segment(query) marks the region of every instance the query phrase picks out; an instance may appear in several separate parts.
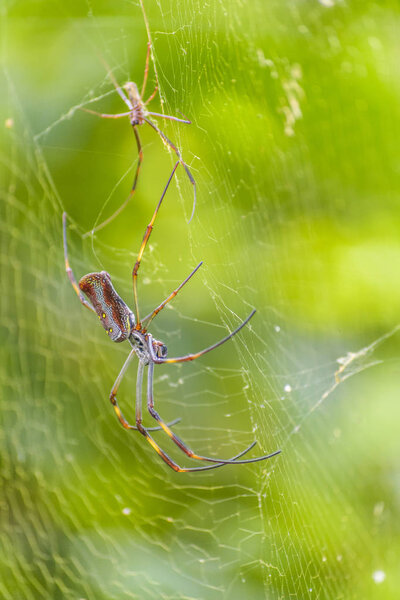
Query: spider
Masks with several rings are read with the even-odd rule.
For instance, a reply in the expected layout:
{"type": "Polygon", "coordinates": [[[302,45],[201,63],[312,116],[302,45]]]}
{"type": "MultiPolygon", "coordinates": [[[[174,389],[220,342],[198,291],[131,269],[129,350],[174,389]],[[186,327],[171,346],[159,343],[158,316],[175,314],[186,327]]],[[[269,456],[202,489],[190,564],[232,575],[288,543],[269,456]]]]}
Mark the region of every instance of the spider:
{"type": "Polygon", "coordinates": [[[90,273],[82,277],[78,285],[69,263],[67,245],[66,227],[67,215],[63,212],[63,237],[65,266],[68,277],[82,304],[97,315],[111,340],[118,343],[128,340],[132,348],[112,388],[109,398],[120,422],[125,429],[138,430],[167,465],[177,472],[205,471],[230,464],[243,464],[266,460],[280,453],[280,449],[271,454],[244,460],[237,460],[255,446],[255,441],[246,449],[230,459],[212,458],[196,454],[170,429],[177,421],[166,424],[156,410],[153,395],[154,365],[192,361],[223,344],[239,332],[254,315],[255,310],[231,333],[212,345],[198,352],[179,357],[167,358],[167,346],[161,341],[155,339],[148,331],[148,327],[154,318],[178,293],[202,265],[201,261],[179,286],[149,314],[141,320],[139,314],[137,288],[137,278],[142,256],[152,231],[155,220],[171,180],[179,164],[177,161],[171,174],[150,222],[147,226],[132,274],[135,308],[135,315],[117,293],[112,284],[110,276],[106,271],[90,273]],[[136,425],[131,425],[125,418],[117,402],[118,389],[130,363],[135,354],[138,358],[138,365],[136,389],[136,403],[135,407],[136,425]],[[189,458],[217,464],[198,467],[181,467],[169,457],[156,442],[148,431],[162,429],[169,437],[189,458]],[[145,428],[142,423],[142,388],[145,367],[148,367],[147,382],[147,407],[150,414],[158,423],[159,427],[145,428]]]}
{"type": "Polygon", "coordinates": [[[188,167],[184,161],[178,149],[175,145],[159,128],[153,121],[148,118],[149,116],[162,118],[187,124],[191,124],[191,120],[182,119],[172,116],[148,111],[146,107],[154,98],[158,90],[158,86],[156,86],[153,92],[145,102],[143,99],[147,84],[151,46],[150,40],[147,44],[147,51],[143,82],[140,94],[137,85],[133,82],[128,82],[121,88],[110,69],[103,59],[101,59],[107,69],[110,78],[117,92],[130,111],[114,114],[101,113],[81,106],[81,109],[88,113],[96,115],[102,118],[113,119],[128,117],[132,126],[136,141],[138,152],[138,161],[132,187],[128,197],[112,215],[92,230],[92,233],[101,229],[111,222],[125,207],[135,192],[143,157],[142,147],[137,127],[146,123],[154,129],[161,138],[164,143],[174,151],[185,171],[194,189],[194,198],[190,222],[193,216],[196,204],[196,183],[188,167]]]}

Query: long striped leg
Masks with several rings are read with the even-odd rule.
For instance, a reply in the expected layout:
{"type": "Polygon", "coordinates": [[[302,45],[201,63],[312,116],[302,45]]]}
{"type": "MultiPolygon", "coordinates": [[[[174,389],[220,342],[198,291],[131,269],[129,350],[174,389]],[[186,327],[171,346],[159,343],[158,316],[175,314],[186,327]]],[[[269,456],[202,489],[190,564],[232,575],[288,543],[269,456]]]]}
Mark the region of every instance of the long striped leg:
{"type": "Polygon", "coordinates": [[[165,143],[167,145],[173,150],[178,158],[184,169],[190,181],[193,186],[194,192],[194,199],[193,204],[192,213],[190,217],[189,224],[192,219],[194,214],[196,203],[197,192],[196,191],[196,183],[187,165],[183,160],[181,155],[178,149],[172,141],[149,119],[145,118],[145,120],[158,134],[165,143]]]}
{"type": "Polygon", "coordinates": [[[174,167],[170,176],[155,210],[151,220],[148,225],[146,229],[140,249],[138,255],[137,259],[132,272],[134,297],[136,314],[136,321],[138,327],[140,325],[139,312],[137,290],[137,275],[140,265],[144,250],[146,246],[154,225],[155,220],[161,205],[170,183],[173,176],[180,162],[177,162],[174,167]]]}
{"type": "Polygon", "coordinates": [[[155,309],[145,317],[142,321],[143,324],[147,321],[145,328],[142,329],[143,332],[146,332],[151,322],[156,315],[176,296],[181,289],[191,278],[197,271],[203,263],[202,264],[202,260],[191,273],[172,293],[155,309]]]}
{"type": "Polygon", "coordinates": [[[177,472],[182,472],[203,471],[221,467],[227,464],[235,464],[235,460],[239,458],[254,446],[255,442],[247,449],[232,458],[232,462],[224,463],[219,462],[218,464],[209,466],[185,468],[181,467],[170,458],[161,448],[149,434],[149,430],[142,425],[142,414],[141,410],[142,390],[144,363],[139,360],[136,389],[136,422],[137,428],[160,457],[170,468],[177,472]]]}
{"type": "MultiPolygon", "coordinates": [[[[118,404],[116,397],[118,390],[119,386],[126,371],[132,359],[135,354],[135,350],[132,349],[121,370],[114,384],[110,394],[109,398],[113,406],[117,416],[120,422],[125,429],[130,429],[137,430],[137,427],[130,424],[125,418],[118,404]]],[[[177,418],[168,425],[171,426],[179,422],[181,419],[177,418]]],[[[162,429],[160,425],[159,427],[151,428],[147,429],[150,431],[156,431],[162,429]]]]}
{"type": "Polygon", "coordinates": [[[81,110],[90,114],[92,114],[101,117],[101,118],[116,119],[128,116],[131,114],[131,111],[123,113],[111,114],[105,113],[101,113],[84,107],[80,107],[80,111],[81,110]]]}
{"type": "Polygon", "coordinates": [[[73,288],[78,296],[79,299],[82,304],[93,312],[96,313],[93,307],[85,298],[83,294],[79,288],[72,270],[69,263],[67,242],[66,227],[67,214],[65,211],[62,218],[63,222],[63,241],[64,251],[65,267],[67,275],[73,288]]]}
{"type": "Polygon", "coordinates": [[[151,42],[149,41],[148,40],[147,47],[146,61],[145,64],[144,77],[141,92],[141,98],[143,98],[145,91],[147,82],[149,67],[149,63],[151,46],[151,42]]]}
{"type": "Polygon", "coordinates": [[[252,318],[256,311],[254,309],[250,314],[235,330],[225,337],[211,346],[196,353],[190,354],[184,356],[172,358],[160,358],[157,356],[153,347],[152,338],[151,334],[148,334],[148,348],[153,362],[157,364],[185,362],[194,360],[220,346],[226,342],[239,332],[249,321],[252,318]]]}
{"type": "MultiPolygon", "coordinates": [[[[149,97],[144,103],[145,106],[151,102],[154,98],[157,93],[158,89],[158,88],[157,84],[152,93],[149,97]]],[[[147,114],[151,114],[153,113],[149,113],[147,114]]]]}
{"type": "MultiPolygon", "coordinates": [[[[233,464],[243,464],[262,461],[271,458],[280,452],[279,450],[271,454],[249,459],[238,461],[232,458],[230,459],[216,459],[195,454],[169,427],[162,419],[155,409],[154,407],[153,392],[153,385],[154,363],[150,362],[149,365],[147,393],[147,406],[150,414],[160,425],[163,430],[178,447],[190,458],[220,464],[230,464],[235,461],[233,464]]],[[[243,451],[247,453],[254,444],[253,444],[243,451]]]]}
{"type": "Polygon", "coordinates": [[[159,113],[149,112],[148,113],[149,115],[157,117],[175,121],[187,124],[191,124],[191,121],[186,119],[180,119],[176,117],[159,113]]]}
{"type": "Polygon", "coordinates": [[[107,72],[107,74],[115,88],[117,92],[125,104],[126,104],[130,111],[132,111],[132,107],[131,103],[129,99],[125,94],[123,90],[116,79],[111,69],[108,64],[105,60],[103,56],[100,55],[99,57],[107,72]]]}
{"type": "Polygon", "coordinates": [[[125,200],[120,206],[113,214],[100,224],[95,227],[91,230],[91,234],[98,231],[107,225],[115,219],[124,209],[132,197],[135,192],[139,174],[143,159],[143,153],[140,138],[135,125],[133,129],[137,145],[138,153],[138,161],[133,183],[131,190],[128,196],[125,200]]]}

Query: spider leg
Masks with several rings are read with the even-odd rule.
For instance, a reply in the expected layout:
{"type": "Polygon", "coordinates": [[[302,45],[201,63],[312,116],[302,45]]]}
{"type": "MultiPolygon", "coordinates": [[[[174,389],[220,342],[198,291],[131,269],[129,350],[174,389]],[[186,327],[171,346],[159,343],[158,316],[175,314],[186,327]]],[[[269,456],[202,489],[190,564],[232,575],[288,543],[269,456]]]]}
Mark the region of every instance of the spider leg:
{"type": "Polygon", "coordinates": [[[147,82],[149,67],[149,63],[151,46],[151,42],[149,41],[148,40],[147,47],[146,61],[145,64],[144,77],[141,92],[141,98],[143,98],[145,91],[147,82]]]}
{"type": "MultiPolygon", "coordinates": [[[[154,408],[153,387],[154,363],[150,361],[149,365],[147,393],[147,406],[150,414],[160,425],[164,431],[177,446],[190,458],[220,464],[231,464],[234,459],[236,464],[242,464],[256,462],[268,459],[280,453],[280,450],[271,454],[241,461],[237,461],[233,458],[227,459],[220,459],[207,457],[195,454],[163,421],[160,416],[154,408]]],[[[244,453],[248,452],[254,443],[245,450],[244,453]]]]}
{"type": "MultiPolygon", "coordinates": [[[[144,102],[143,103],[145,106],[151,102],[157,93],[158,89],[158,85],[156,85],[154,90],[147,100],[144,102]]],[[[151,114],[153,113],[149,113],[147,114],[151,114]]]]}
{"type": "Polygon", "coordinates": [[[145,328],[142,328],[142,332],[145,333],[154,317],[177,295],[180,290],[190,279],[197,271],[203,263],[201,261],[186,279],[166,298],[153,312],[148,314],[142,321],[142,323],[147,321],[145,328]]]}
{"type": "Polygon", "coordinates": [[[94,115],[98,116],[102,118],[116,119],[128,116],[132,113],[129,110],[129,112],[114,114],[102,113],[83,107],[79,107],[80,109],[81,110],[94,115]]]}
{"type": "MultiPolygon", "coordinates": [[[[137,427],[130,424],[125,418],[118,404],[116,397],[117,392],[122,379],[135,353],[132,349],[120,372],[114,384],[109,397],[112,404],[119,420],[125,429],[130,429],[137,430],[137,427]]],[[[180,421],[180,418],[178,418],[169,423],[169,427],[170,426],[174,425],[180,421]]],[[[148,428],[148,431],[157,431],[163,428],[160,426],[153,428],[148,428]]]]}
{"type": "Polygon", "coordinates": [[[187,124],[191,124],[191,121],[186,119],[180,119],[176,117],[168,115],[157,113],[151,112],[146,113],[152,116],[163,118],[179,122],[187,124]]]}
{"type": "MultiPolygon", "coordinates": [[[[142,425],[142,414],[141,407],[143,375],[145,363],[139,360],[136,389],[136,424],[137,428],[160,457],[166,464],[176,472],[180,472],[203,471],[221,467],[227,464],[237,464],[233,461],[240,457],[254,446],[255,442],[249,446],[249,448],[235,456],[230,462],[219,462],[217,464],[199,467],[189,467],[187,468],[181,467],[168,456],[148,433],[149,430],[142,425]]],[[[129,360],[129,356],[128,359],[124,365],[123,369],[129,360]]]]}
{"type": "Polygon", "coordinates": [[[151,220],[147,226],[140,249],[138,255],[137,259],[132,272],[133,284],[134,297],[135,303],[136,317],[136,321],[138,328],[140,325],[139,312],[137,290],[137,273],[140,266],[141,261],[144,250],[147,244],[149,238],[151,234],[156,217],[169,185],[174,174],[180,162],[177,162],[174,167],[170,176],[155,210],[151,220]]]}
{"type": "Polygon", "coordinates": [[[72,269],[69,264],[67,243],[66,226],[67,214],[65,211],[63,214],[63,241],[64,251],[65,267],[67,275],[73,288],[78,296],[79,299],[82,304],[93,312],[96,313],[95,309],[93,307],[85,298],[83,294],[79,288],[74,275],[72,269]]]}
{"type": "Polygon", "coordinates": [[[107,72],[107,74],[114,86],[117,92],[121,98],[128,107],[131,112],[132,110],[132,106],[129,99],[127,97],[122,89],[118,83],[112,71],[112,70],[104,58],[101,54],[98,54],[99,58],[105,68],[107,72]]]}
{"type": "Polygon", "coordinates": [[[164,142],[167,145],[174,151],[185,171],[194,189],[194,198],[191,217],[190,215],[189,224],[192,219],[194,214],[196,203],[196,198],[197,194],[196,189],[196,183],[187,165],[183,160],[181,155],[178,149],[172,141],[149,119],[145,118],[144,120],[155,130],[164,142]]]}
{"type": "Polygon", "coordinates": [[[139,134],[135,126],[133,126],[133,129],[137,145],[138,153],[138,161],[134,178],[132,187],[130,192],[128,196],[115,212],[109,217],[91,230],[91,234],[96,232],[103,228],[111,222],[116,217],[122,212],[132,197],[135,192],[138,178],[143,159],[143,153],[140,139],[139,134]]]}
{"type": "Polygon", "coordinates": [[[185,362],[194,360],[218,347],[226,342],[239,332],[249,321],[253,316],[257,310],[253,310],[250,314],[235,330],[225,337],[211,346],[196,353],[190,354],[184,356],[172,358],[159,358],[155,353],[152,342],[152,338],[151,334],[148,334],[148,347],[152,361],[157,364],[185,362]]]}
{"type": "MultiPolygon", "coordinates": [[[[177,418],[175,419],[169,423],[169,426],[172,426],[180,422],[181,420],[181,418],[177,418]]],[[[150,427],[152,428],[147,428],[148,431],[159,431],[163,428],[159,427],[150,427]]],[[[136,430],[137,430],[137,428],[136,426],[132,428],[136,430]]]]}

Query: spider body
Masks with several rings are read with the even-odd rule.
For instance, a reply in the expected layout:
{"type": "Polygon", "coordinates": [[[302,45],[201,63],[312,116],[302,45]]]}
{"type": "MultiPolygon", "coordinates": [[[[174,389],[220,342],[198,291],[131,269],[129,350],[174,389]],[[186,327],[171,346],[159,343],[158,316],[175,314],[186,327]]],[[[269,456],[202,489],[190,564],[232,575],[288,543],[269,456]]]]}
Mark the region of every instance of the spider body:
{"type": "Polygon", "coordinates": [[[125,89],[132,107],[132,110],[130,114],[130,121],[132,126],[136,126],[144,124],[147,116],[148,112],[143,101],[139,92],[137,86],[134,82],[128,82],[124,85],[124,89],[125,89]]]}
{"type": "MultiPolygon", "coordinates": [[[[127,339],[136,353],[139,360],[148,365],[150,358],[148,347],[149,340],[145,330],[136,328],[135,317],[132,311],[117,293],[112,283],[110,275],[105,271],[88,274],[82,277],[78,284],[81,291],[83,291],[91,303],[103,326],[111,340],[115,342],[121,342],[127,339]]],[[[167,357],[167,346],[162,342],[152,338],[152,345],[155,355],[159,358],[163,359],[167,357]]]]}
{"type": "Polygon", "coordinates": [[[230,459],[213,458],[196,454],[172,431],[171,425],[177,422],[165,423],[155,408],[153,395],[154,365],[192,361],[222,345],[239,332],[254,315],[255,310],[234,330],[222,339],[199,352],[178,357],[167,358],[167,346],[162,342],[154,339],[147,329],[154,317],[170,302],[197,271],[202,263],[200,263],[178,287],[170,293],[167,298],[142,320],[140,319],[137,298],[137,277],[143,253],[151,234],[156,217],[173,175],[179,163],[176,164],[146,230],[132,274],[135,305],[135,315],[116,292],[112,284],[110,276],[106,271],[91,273],[81,278],[78,285],[69,263],[67,247],[66,228],[66,213],[63,214],[63,232],[65,267],[69,279],[82,304],[97,315],[111,340],[117,342],[128,340],[132,348],[114,383],[109,397],[119,421],[125,429],[139,431],[160,457],[170,468],[177,472],[203,471],[221,467],[229,464],[234,465],[262,461],[279,454],[280,450],[271,454],[244,460],[237,460],[255,446],[255,441],[246,449],[230,459]],[[117,402],[117,393],[121,382],[134,356],[138,357],[138,364],[136,388],[135,417],[136,425],[131,425],[124,416],[117,402]],[[200,467],[180,467],[158,444],[148,432],[162,429],[174,444],[191,459],[203,461],[214,464],[200,467]],[[152,418],[157,421],[159,427],[147,428],[142,423],[142,402],[144,370],[147,369],[147,409],[152,418]]]}
{"type": "Polygon", "coordinates": [[[193,187],[193,195],[194,193],[192,212],[189,222],[191,221],[194,213],[196,202],[196,183],[187,165],[184,161],[177,146],[171,141],[152,119],[154,117],[187,124],[191,124],[190,120],[178,118],[174,116],[161,113],[151,112],[147,110],[147,106],[155,96],[158,90],[158,85],[146,101],[144,98],[148,77],[151,43],[149,42],[147,46],[147,52],[143,83],[140,93],[135,82],[128,82],[123,86],[119,85],[108,65],[103,61],[108,71],[108,74],[116,90],[122,100],[128,108],[128,112],[114,114],[100,113],[84,107],[79,107],[84,111],[98,116],[102,118],[113,119],[125,118],[128,117],[135,137],[138,153],[138,161],[130,194],[117,210],[107,219],[92,229],[92,233],[101,229],[111,222],[125,207],[135,192],[141,166],[143,159],[143,152],[138,127],[146,123],[156,132],[166,146],[173,150],[179,162],[184,169],[189,180],[193,187]]]}
{"type": "Polygon", "coordinates": [[[135,318],[133,313],[118,294],[112,284],[110,276],[106,271],[90,273],[81,278],[79,282],[79,289],[85,293],[99,318],[110,339],[115,342],[122,342],[129,338],[132,329],[135,325],[135,318]]]}

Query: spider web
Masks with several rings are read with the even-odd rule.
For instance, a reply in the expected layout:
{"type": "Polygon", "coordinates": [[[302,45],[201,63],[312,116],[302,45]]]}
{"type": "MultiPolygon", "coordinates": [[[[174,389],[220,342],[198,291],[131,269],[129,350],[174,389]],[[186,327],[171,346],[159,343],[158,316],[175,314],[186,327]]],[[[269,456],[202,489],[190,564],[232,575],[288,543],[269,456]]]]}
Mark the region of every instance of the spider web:
{"type": "MultiPolygon", "coordinates": [[[[131,273],[143,234],[176,158],[147,126],[139,128],[145,155],[136,194],[126,209],[97,235],[85,234],[121,206],[132,182],[137,159],[134,138],[126,120],[108,121],[82,112],[81,106],[112,113],[126,110],[108,78],[104,58],[119,82],[142,81],[148,35],[140,3],[76,2],[6,3],[2,6],[2,99],[1,204],[2,322],[1,399],[2,514],[0,591],[2,598],[146,599],[277,598],[395,598],[399,587],[398,342],[398,198],[394,190],[398,171],[397,125],[399,88],[394,60],[398,7],[390,2],[349,6],[333,0],[309,3],[224,1],[206,4],[197,1],[145,3],[153,44],[148,93],[159,79],[161,100],[153,100],[152,111],[191,118],[192,126],[158,120],[161,128],[178,145],[198,184],[198,205],[190,226],[193,191],[181,167],[162,207],[140,269],[139,294],[142,315],[150,311],[203,259],[201,271],[151,325],[154,336],[166,342],[172,357],[204,348],[235,328],[255,307],[258,311],[247,328],[225,346],[190,364],[161,366],[155,372],[155,403],[165,420],[182,417],[175,429],[198,453],[229,458],[257,438],[254,455],[282,448],[282,455],[267,462],[197,474],[175,474],[164,465],[142,438],[119,427],[107,398],[129,349],[111,343],[88,310],[83,310],[67,280],[63,263],[61,213],[69,212],[69,256],[76,275],[106,268],[121,296],[133,306],[131,273]]],[[[135,368],[131,368],[118,394],[124,411],[133,422],[135,368]]],[[[182,466],[189,463],[160,432],[156,439],[182,466]]]]}

